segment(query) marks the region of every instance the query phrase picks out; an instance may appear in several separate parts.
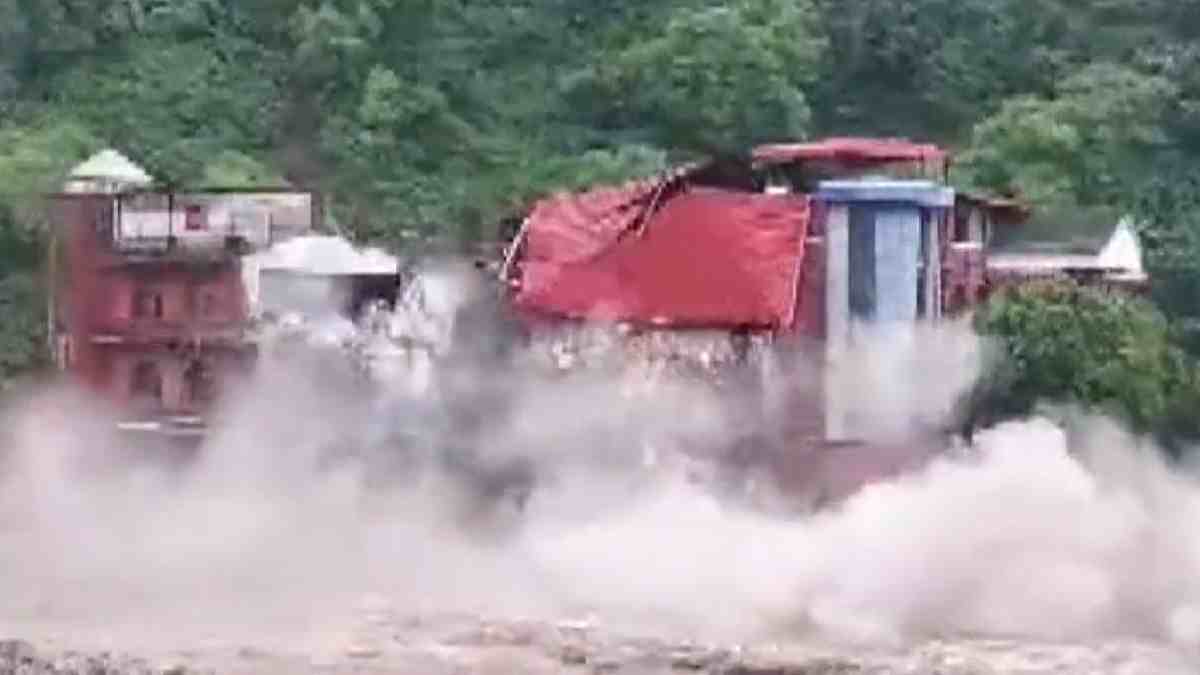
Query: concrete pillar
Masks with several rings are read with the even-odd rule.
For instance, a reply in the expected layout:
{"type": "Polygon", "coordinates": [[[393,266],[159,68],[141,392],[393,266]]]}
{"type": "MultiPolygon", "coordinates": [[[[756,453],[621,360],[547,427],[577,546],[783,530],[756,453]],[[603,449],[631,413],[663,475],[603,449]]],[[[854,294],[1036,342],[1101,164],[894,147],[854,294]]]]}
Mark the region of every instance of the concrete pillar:
{"type": "Polygon", "coordinates": [[[844,397],[838,377],[838,364],[844,357],[850,337],[849,244],[849,208],[847,204],[833,204],[827,211],[825,236],[826,272],[825,294],[826,324],[826,353],[824,373],[824,396],[825,434],[828,439],[841,439],[847,434],[846,428],[844,397]]]}
{"type": "Polygon", "coordinates": [[[934,213],[928,218],[925,236],[925,246],[926,254],[925,267],[926,271],[924,292],[925,296],[925,317],[931,319],[939,319],[942,315],[942,257],[940,248],[941,240],[939,233],[939,228],[943,213],[934,213]]]}
{"type": "Polygon", "coordinates": [[[826,310],[827,334],[824,385],[825,434],[828,441],[852,440],[855,436],[856,383],[847,374],[846,358],[852,358],[857,323],[865,336],[872,340],[884,340],[897,356],[917,347],[912,341],[919,297],[923,297],[929,318],[938,316],[940,277],[936,220],[943,209],[953,206],[954,191],[929,181],[858,180],[822,182],[816,198],[826,205],[826,310]],[[869,290],[858,301],[874,305],[862,308],[863,317],[852,316],[850,294],[852,273],[868,275],[865,288],[869,290]],[[874,258],[850,270],[849,249],[852,223],[858,233],[866,251],[873,251],[874,258]],[[918,289],[918,271],[923,243],[927,251],[925,283],[918,289]],[[930,224],[925,235],[922,230],[923,211],[930,224]]]}

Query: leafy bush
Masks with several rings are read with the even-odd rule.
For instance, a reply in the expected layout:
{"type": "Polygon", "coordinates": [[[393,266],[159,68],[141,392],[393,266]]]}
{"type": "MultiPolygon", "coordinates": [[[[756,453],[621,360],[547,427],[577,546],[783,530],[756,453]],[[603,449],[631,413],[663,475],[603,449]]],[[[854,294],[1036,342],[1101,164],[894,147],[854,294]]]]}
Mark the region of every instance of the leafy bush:
{"type": "Polygon", "coordinates": [[[1200,436],[1200,423],[1193,412],[1200,401],[1200,372],[1195,361],[1175,343],[1169,322],[1160,311],[1145,299],[1068,282],[1026,284],[1002,290],[978,312],[975,320],[978,333],[994,339],[997,349],[992,367],[963,404],[967,428],[1009,417],[1030,414],[1040,402],[1072,403],[1117,416],[1139,432],[1154,434],[1169,445],[1200,436]]]}
{"type": "Polygon", "coordinates": [[[46,362],[48,353],[45,343],[46,318],[43,292],[32,275],[27,273],[16,273],[0,277],[0,314],[5,317],[0,323],[0,386],[5,385],[14,378],[24,374],[46,362]]]}

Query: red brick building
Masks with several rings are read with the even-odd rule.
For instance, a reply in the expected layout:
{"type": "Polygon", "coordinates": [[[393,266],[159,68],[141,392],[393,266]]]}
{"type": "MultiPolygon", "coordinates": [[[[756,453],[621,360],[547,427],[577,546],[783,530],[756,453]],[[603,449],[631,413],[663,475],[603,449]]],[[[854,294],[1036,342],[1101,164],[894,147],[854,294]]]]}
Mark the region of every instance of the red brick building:
{"type": "Polygon", "coordinates": [[[124,425],[184,434],[197,429],[230,378],[244,371],[254,357],[255,347],[246,337],[248,310],[241,260],[246,254],[312,225],[311,195],[283,190],[178,192],[151,188],[148,176],[118,154],[107,150],[75,171],[65,191],[53,197],[52,339],[59,367],[119,407],[124,425]]]}

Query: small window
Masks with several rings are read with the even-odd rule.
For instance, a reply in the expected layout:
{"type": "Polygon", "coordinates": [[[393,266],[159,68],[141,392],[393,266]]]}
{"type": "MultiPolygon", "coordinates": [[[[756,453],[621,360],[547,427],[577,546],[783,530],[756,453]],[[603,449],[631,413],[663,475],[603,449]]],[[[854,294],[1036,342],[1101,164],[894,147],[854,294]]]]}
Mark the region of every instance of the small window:
{"type": "Polygon", "coordinates": [[[114,219],[114,212],[117,207],[115,203],[99,208],[96,214],[94,224],[96,232],[104,236],[112,235],[114,219]]]}
{"type": "Polygon", "coordinates": [[[186,206],[185,213],[185,229],[188,231],[202,231],[207,229],[207,222],[206,215],[202,207],[194,205],[186,206]]]}
{"type": "Polygon", "coordinates": [[[194,404],[200,405],[212,402],[216,397],[216,384],[212,369],[204,361],[196,360],[191,362],[185,371],[184,376],[190,402],[194,404]]]}
{"type": "Polygon", "coordinates": [[[955,217],[954,241],[960,243],[983,243],[986,228],[987,212],[982,209],[971,209],[966,211],[959,211],[955,217]]]}
{"type": "Polygon", "coordinates": [[[916,285],[916,319],[927,318],[928,312],[927,305],[925,272],[923,264],[918,264],[920,265],[917,276],[916,285]]]}
{"type": "Polygon", "coordinates": [[[164,301],[161,293],[150,289],[139,289],[134,293],[133,312],[135,318],[152,318],[161,319],[164,315],[164,301]]]}
{"type": "Polygon", "coordinates": [[[205,291],[200,294],[200,316],[203,318],[212,318],[216,317],[219,311],[219,304],[217,294],[211,291],[205,291]]]}
{"type": "Polygon", "coordinates": [[[953,242],[964,242],[969,240],[970,236],[970,223],[971,211],[964,209],[955,212],[953,242]]]}
{"type": "Polygon", "coordinates": [[[131,385],[131,392],[135,398],[151,399],[155,401],[161,401],[163,387],[161,374],[156,364],[149,361],[144,361],[137,364],[134,370],[131,385]]]}

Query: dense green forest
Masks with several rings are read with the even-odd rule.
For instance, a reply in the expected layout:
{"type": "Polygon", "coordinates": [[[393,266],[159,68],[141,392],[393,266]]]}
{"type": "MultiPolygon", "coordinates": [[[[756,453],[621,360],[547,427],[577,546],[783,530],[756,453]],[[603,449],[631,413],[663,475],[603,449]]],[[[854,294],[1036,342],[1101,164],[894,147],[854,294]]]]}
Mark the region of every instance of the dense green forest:
{"type": "MultiPolygon", "coordinates": [[[[53,188],[65,168],[101,146],[118,147],[163,180],[193,183],[253,184],[288,182],[327,191],[336,220],[356,236],[399,246],[419,235],[470,241],[539,193],[651,172],[679,159],[742,150],[751,143],[838,134],[896,135],[942,143],[956,151],[955,183],[1024,195],[1045,214],[1138,214],[1144,227],[1151,269],[1164,280],[1155,296],[1172,321],[1197,314],[1200,258],[1200,0],[489,0],[0,0],[0,302],[15,317],[37,312],[41,191],[53,188]]],[[[37,317],[0,327],[0,376],[18,369],[37,352],[37,317]]],[[[1042,217],[1042,233],[1081,219],[1042,217]]]]}
{"type": "Polygon", "coordinates": [[[464,0],[0,0],[0,197],[8,214],[27,215],[31,196],[51,184],[58,170],[100,145],[118,146],[165,180],[187,182],[290,182],[328,189],[342,221],[362,236],[400,241],[406,233],[435,232],[467,237],[544,190],[653,170],[682,156],[739,150],[752,143],[833,134],[899,135],[937,141],[960,151],[956,181],[1017,190],[1035,200],[1109,204],[1128,198],[1152,173],[1179,170],[1200,154],[1200,3],[1193,0],[663,0],[537,0],[474,2],[464,0]]]}

